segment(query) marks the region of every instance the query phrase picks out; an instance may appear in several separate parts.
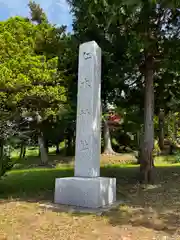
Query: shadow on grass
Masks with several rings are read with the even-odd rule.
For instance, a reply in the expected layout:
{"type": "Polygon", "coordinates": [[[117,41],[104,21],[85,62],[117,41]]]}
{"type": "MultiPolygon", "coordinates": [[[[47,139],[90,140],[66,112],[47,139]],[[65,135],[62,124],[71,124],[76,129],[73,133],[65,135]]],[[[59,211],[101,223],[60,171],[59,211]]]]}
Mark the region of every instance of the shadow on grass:
{"type": "MultiPolygon", "coordinates": [[[[53,196],[55,180],[56,178],[73,176],[74,172],[73,167],[65,167],[61,166],[61,168],[40,168],[22,169],[14,170],[8,173],[0,182],[0,193],[1,199],[4,198],[14,197],[17,198],[24,198],[33,197],[36,201],[40,195],[44,192],[47,198],[48,193],[51,197],[53,196]]],[[[101,175],[106,176],[117,177],[117,183],[123,181],[134,181],[135,177],[134,172],[136,172],[134,168],[114,167],[102,167],[101,170],[101,175]]]]}
{"type": "Polygon", "coordinates": [[[118,189],[118,193],[124,195],[126,200],[124,205],[121,206],[103,215],[108,218],[109,223],[115,226],[120,226],[129,224],[135,227],[139,226],[143,227],[157,231],[162,231],[171,236],[175,234],[179,236],[180,232],[179,230],[180,222],[180,166],[167,166],[165,167],[157,167],[155,171],[155,177],[156,181],[153,186],[142,186],[137,183],[132,184],[133,180],[131,177],[131,181],[128,180],[123,182],[119,179],[118,189]]]}
{"type": "Polygon", "coordinates": [[[35,201],[44,200],[52,200],[53,198],[53,193],[54,189],[55,179],[60,177],[73,176],[73,169],[69,168],[60,169],[54,168],[53,169],[49,168],[32,168],[34,169],[19,170],[15,170],[11,172],[4,178],[0,181],[0,198],[3,199],[15,198],[21,200],[29,200],[27,199],[37,202],[35,201]]]}
{"type": "MultiPolygon", "coordinates": [[[[157,167],[155,175],[156,175],[156,182],[154,186],[142,186],[138,185],[137,176],[140,168],[134,166],[128,167],[120,165],[122,166],[109,166],[101,168],[101,176],[112,177],[117,177],[117,193],[118,199],[122,199],[125,201],[124,205],[103,214],[105,218],[107,218],[110,224],[114,226],[120,226],[129,224],[135,226],[139,226],[144,227],[158,231],[163,231],[171,235],[177,231],[180,225],[180,166],[157,167]]],[[[46,168],[39,169],[19,170],[11,171],[5,178],[0,181],[0,198],[2,199],[1,204],[4,201],[11,201],[12,198],[22,201],[30,201],[35,202],[42,201],[53,201],[55,178],[74,176],[73,175],[73,168],[67,167],[68,168],[63,167],[59,169],[57,168],[50,169],[46,168]]]]}

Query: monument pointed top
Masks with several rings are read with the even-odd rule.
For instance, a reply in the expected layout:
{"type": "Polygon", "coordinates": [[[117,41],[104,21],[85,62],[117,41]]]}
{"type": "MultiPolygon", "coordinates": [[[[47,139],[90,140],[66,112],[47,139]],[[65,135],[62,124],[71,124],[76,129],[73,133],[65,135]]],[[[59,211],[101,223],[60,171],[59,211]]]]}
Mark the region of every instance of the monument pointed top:
{"type": "Polygon", "coordinates": [[[81,44],[80,47],[86,45],[93,45],[97,47],[99,47],[99,45],[95,42],[97,41],[91,40],[93,41],[89,41],[81,44]]]}

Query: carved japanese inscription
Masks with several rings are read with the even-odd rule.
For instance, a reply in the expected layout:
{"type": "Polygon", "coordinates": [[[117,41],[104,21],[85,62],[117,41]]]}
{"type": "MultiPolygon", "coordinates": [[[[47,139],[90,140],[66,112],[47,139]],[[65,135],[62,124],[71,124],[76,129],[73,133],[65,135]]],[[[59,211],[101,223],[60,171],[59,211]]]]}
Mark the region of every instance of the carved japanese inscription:
{"type": "Polygon", "coordinates": [[[90,81],[86,78],[82,81],[81,80],[80,86],[83,87],[87,87],[85,86],[90,87],[91,87],[90,81]]]}
{"type": "Polygon", "coordinates": [[[100,105],[101,97],[100,99],[101,78],[100,74],[101,70],[101,50],[97,44],[93,41],[81,45],[79,52],[79,61],[78,84],[78,107],[77,112],[76,135],[76,142],[75,165],[75,176],[82,177],[98,177],[100,173],[100,155],[101,143],[100,139],[101,129],[100,124],[101,118],[100,105]]]}
{"type": "Polygon", "coordinates": [[[80,142],[81,146],[80,150],[83,151],[88,150],[89,149],[89,145],[87,141],[88,140],[81,140],[80,142]]]}
{"type": "Polygon", "coordinates": [[[92,54],[88,52],[83,52],[83,56],[85,60],[87,60],[92,58],[92,54]]]}
{"type": "Polygon", "coordinates": [[[80,116],[84,115],[88,115],[86,114],[90,115],[90,111],[87,109],[81,109],[79,114],[80,116]]]}

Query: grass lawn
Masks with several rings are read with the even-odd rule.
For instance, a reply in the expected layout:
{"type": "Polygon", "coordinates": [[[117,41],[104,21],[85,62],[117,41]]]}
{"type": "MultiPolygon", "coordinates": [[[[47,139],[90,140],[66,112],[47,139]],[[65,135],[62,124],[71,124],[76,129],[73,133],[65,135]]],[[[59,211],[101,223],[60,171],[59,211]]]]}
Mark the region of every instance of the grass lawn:
{"type": "Polygon", "coordinates": [[[136,180],[138,172],[138,166],[133,164],[122,164],[123,160],[131,156],[126,155],[111,157],[102,156],[101,176],[113,176],[117,178],[117,193],[118,199],[124,200],[124,204],[101,216],[97,216],[88,214],[73,214],[65,212],[56,212],[40,208],[39,203],[53,201],[53,195],[55,178],[62,177],[73,176],[73,159],[69,158],[57,157],[52,153],[49,160],[56,166],[52,168],[42,168],[37,165],[39,160],[34,154],[30,154],[26,160],[18,160],[17,169],[10,171],[6,177],[0,181],[0,239],[14,240],[17,239],[27,240],[36,239],[41,240],[52,239],[63,240],[82,239],[93,240],[97,239],[108,240],[112,239],[116,240],[137,240],[141,239],[145,240],[156,239],[180,239],[180,164],[173,164],[174,159],[171,157],[164,158],[160,157],[156,159],[156,163],[157,167],[155,172],[156,182],[154,186],[140,186],[136,180]]]}

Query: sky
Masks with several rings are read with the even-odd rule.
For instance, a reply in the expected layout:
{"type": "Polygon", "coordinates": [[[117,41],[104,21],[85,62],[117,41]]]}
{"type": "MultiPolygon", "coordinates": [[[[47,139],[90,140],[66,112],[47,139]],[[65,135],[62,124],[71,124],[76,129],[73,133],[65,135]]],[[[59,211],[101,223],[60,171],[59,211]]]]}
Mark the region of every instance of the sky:
{"type": "MultiPolygon", "coordinates": [[[[72,18],[69,10],[70,10],[66,0],[35,0],[36,3],[40,4],[40,5],[48,16],[48,20],[53,24],[62,25],[62,24],[67,26],[67,31],[70,32],[72,31],[72,18]]],[[[28,5],[29,0],[0,0],[0,21],[6,20],[10,17],[15,16],[22,16],[26,17],[29,16],[29,12],[28,5]]]]}

